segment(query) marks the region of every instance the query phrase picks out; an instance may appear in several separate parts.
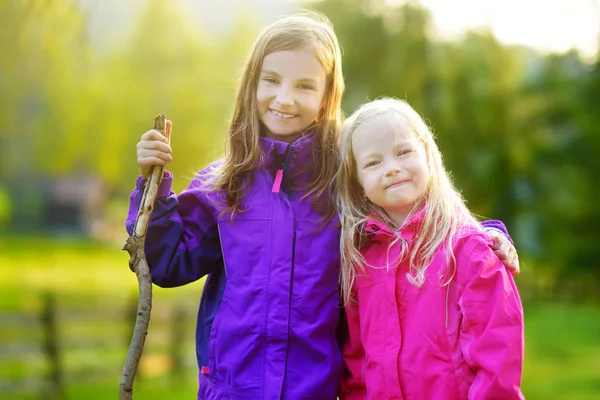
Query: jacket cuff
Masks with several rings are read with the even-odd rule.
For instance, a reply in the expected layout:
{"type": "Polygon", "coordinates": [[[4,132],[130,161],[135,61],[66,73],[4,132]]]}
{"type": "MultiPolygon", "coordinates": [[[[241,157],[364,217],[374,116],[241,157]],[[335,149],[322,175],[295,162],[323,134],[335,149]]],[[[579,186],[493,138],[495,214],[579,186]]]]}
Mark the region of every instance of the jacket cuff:
{"type": "Polygon", "coordinates": [[[496,220],[486,220],[481,223],[481,224],[486,231],[491,230],[495,230],[500,232],[501,233],[514,245],[514,243],[508,232],[506,227],[502,221],[496,220]]]}
{"type": "MultiPolygon", "coordinates": [[[[158,197],[163,197],[163,198],[167,197],[170,193],[172,185],[172,181],[173,175],[168,171],[164,169],[163,176],[157,194],[158,197]]],[[[136,184],[137,189],[143,193],[145,189],[146,180],[141,175],[137,177],[136,184]]]]}

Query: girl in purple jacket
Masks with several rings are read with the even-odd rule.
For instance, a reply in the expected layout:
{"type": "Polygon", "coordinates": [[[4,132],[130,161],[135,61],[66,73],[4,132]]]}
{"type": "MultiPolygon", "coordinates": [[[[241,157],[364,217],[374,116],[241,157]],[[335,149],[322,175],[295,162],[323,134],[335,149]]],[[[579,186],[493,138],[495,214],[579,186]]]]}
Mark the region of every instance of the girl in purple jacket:
{"type": "Polygon", "coordinates": [[[509,400],[523,398],[520,388],[524,345],[523,332],[523,310],[515,283],[493,252],[491,242],[452,185],[431,132],[416,112],[404,101],[383,98],[364,105],[346,120],[342,132],[342,159],[338,181],[341,215],[342,292],[346,303],[349,336],[342,349],[348,373],[343,383],[341,399],[421,399],[425,400],[498,399],[509,400]]]}
{"type": "MultiPolygon", "coordinates": [[[[186,284],[207,275],[199,310],[196,337],[199,378],[198,399],[224,400],[235,399],[335,399],[344,371],[341,352],[336,336],[340,314],[339,289],[339,221],[332,203],[330,190],[337,168],[338,129],[341,122],[341,100],[344,87],[339,44],[330,24],[322,15],[307,13],[279,19],[261,32],[245,64],[229,129],[225,157],[199,172],[187,189],[178,195],[171,191],[172,175],[167,173],[162,181],[146,239],[146,253],[153,283],[163,287],[172,287],[186,284]]],[[[171,147],[157,131],[149,131],[142,136],[137,152],[141,175],[132,194],[127,227],[131,233],[150,166],[171,162],[171,147]]],[[[500,234],[502,244],[497,252],[504,254],[506,264],[518,265],[514,247],[500,234]]]]}

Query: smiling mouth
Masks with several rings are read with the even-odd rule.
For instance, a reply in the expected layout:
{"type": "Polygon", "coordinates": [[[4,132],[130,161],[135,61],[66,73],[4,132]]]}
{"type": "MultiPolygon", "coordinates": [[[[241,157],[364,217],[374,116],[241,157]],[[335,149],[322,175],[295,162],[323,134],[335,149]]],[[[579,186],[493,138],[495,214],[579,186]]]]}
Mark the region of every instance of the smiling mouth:
{"type": "Polygon", "coordinates": [[[281,119],[291,119],[295,117],[297,115],[292,114],[284,113],[271,109],[269,110],[277,117],[281,119]]]}
{"type": "Polygon", "coordinates": [[[392,189],[403,185],[407,183],[409,181],[407,180],[403,181],[399,181],[391,184],[385,187],[385,190],[392,189]]]}

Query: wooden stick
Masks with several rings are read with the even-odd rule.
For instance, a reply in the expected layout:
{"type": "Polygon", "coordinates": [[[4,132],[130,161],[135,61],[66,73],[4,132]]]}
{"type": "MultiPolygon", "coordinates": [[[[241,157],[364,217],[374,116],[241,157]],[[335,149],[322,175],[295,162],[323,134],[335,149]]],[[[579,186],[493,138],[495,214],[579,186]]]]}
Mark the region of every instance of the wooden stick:
{"type": "MultiPolygon", "coordinates": [[[[135,325],[120,383],[119,400],[131,400],[133,393],[133,384],[138,367],[149,325],[152,305],[152,286],[149,268],[144,251],[145,240],[148,225],[160,183],[163,178],[164,166],[152,166],[145,187],[139,210],[134,227],[133,235],[127,238],[124,248],[130,255],[129,266],[136,274],[139,287],[139,300],[135,325]]],[[[167,136],[165,114],[156,116],[154,123],[154,129],[167,136]]]]}

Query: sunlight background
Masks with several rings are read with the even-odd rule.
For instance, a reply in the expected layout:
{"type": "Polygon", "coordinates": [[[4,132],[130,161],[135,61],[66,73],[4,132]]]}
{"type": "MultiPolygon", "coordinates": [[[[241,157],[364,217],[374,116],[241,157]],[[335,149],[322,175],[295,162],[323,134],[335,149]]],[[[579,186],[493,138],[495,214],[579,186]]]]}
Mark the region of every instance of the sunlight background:
{"type": "MultiPolygon", "coordinates": [[[[597,51],[600,34],[600,10],[596,0],[425,0],[419,2],[430,10],[437,29],[437,36],[444,40],[459,38],[468,30],[479,29],[490,29],[499,40],[506,44],[518,44],[532,47],[545,52],[565,52],[571,49],[576,49],[588,60],[594,59],[597,51]]],[[[167,0],[175,6],[182,7],[188,14],[212,32],[222,32],[231,29],[237,10],[243,9],[253,12],[260,21],[266,23],[298,7],[308,7],[321,1],[293,0],[167,0]]],[[[73,0],[83,5],[88,12],[90,23],[89,29],[93,39],[104,44],[118,40],[130,27],[136,16],[148,0],[105,0],[101,2],[93,0],[73,0]]],[[[381,0],[391,5],[401,5],[414,0],[381,0]]],[[[168,29],[168,27],[161,27],[157,25],[157,29],[168,29]]]]}
{"type": "Polygon", "coordinates": [[[600,18],[600,10],[594,0],[450,0],[422,0],[422,4],[432,10],[433,18],[439,29],[441,37],[459,35],[468,29],[489,28],[500,41],[507,44],[519,44],[533,47],[545,52],[565,52],[573,48],[578,49],[585,58],[593,58],[596,54],[598,46],[600,18]]]}

